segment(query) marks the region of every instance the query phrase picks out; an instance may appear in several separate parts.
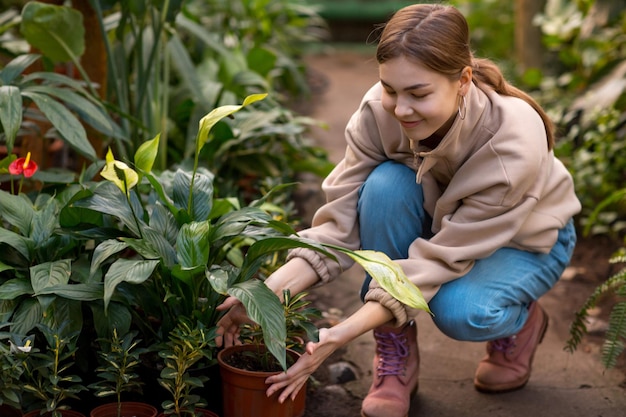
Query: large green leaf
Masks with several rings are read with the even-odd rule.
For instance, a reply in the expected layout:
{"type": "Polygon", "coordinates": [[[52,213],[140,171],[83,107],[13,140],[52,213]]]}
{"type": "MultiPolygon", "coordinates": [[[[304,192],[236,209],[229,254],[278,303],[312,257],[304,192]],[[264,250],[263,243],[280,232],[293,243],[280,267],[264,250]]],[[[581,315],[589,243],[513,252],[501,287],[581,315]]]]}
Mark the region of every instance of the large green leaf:
{"type": "Polygon", "coordinates": [[[242,105],[225,105],[214,109],[203,118],[200,120],[199,129],[196,140],[196,155],[200,154],[201,149],[209,138],[209,132],[216,123],[222,119],[257,101],[262,100],[268,95],[266,94],[254,94],[246,97],[242,105]]]}
{"type": "Polygon", "coordinates": [[[143,227],[143,239],[121,238],[133,249],[145,259],[161,259],[166,267],[166,268],[170,268],[177,262],[176,251],[173,245],[161,234],[150,227],[143,227]]]}
{"type": "Polygon", "coordinates": [[[163,186],[157,177],[151,173],[147,172],[141,172],[148,180],[154,189],[154,190],[159,197],[161,203],[165,205],[175,218],[178,219],[181,217],[187,217],[185,220],[189,220],[183,207],[175,205],[173,200],[166,194],[163,186]]]}
{"type": "Polygon", "coordinates": [[[234,285],[228,289],[228,293],[240,300],[245,307],[248,317],[261,326],[263,333],[263,340],[269,351],[274,355],[281,365],[283,369],[287,370],[286,357],[286,325],[283,306],[279,298],[260,280],[253,279],[234,285]]]}
{"type": "Polygon", "coordinates": [[[54,99],[47,95],[28,91],[22,91],[22,95],[28,97],[37,105],[39,109],[56,129],[65,141],[74,149],[92,161],[97,159],[96,154],[88,139],[84,128],[75,116],[63,105],[54,99]]]}
{"type": "Polygon", "coordinates": [[[34,246],[31,240],[9,230],[0,227],[0,244],[6,244],[11,247],[15,250],[29,263],[32,259],[32,251],[34,250],[34,246]]]}
{"type": "Polygon", "coordinates": [[[35,265],[30,268],[31,282],[35,295],[39,295],[44,289],[53,285],[62,284],[68,284],[71,273],[71,259],[65,259],[51,262],[46,262],[41,264],[35,265]]]}
{"type": "Polygon", "coordinates": [[[152,139],[145,142],[141,144],[135,153],[134,157],[134,161],[135,167],[140,173],[145,172],[149,173],[151,171],[157,156],[159,145],[160,137],[160,133],[152,139]]]}
{"type": "Polygon", "coordinates": [[[210,227],[209,221],[203,222],[194,222],[183,225],[180,230],[176,244],[179,263],[183,269],[194,269],[199,266],[206,267],[209,257],[209,252],[210,246],[208,238],[210,227]]]}
{"type": "Polygon", "coordinates": [[[40,248],[48,242],[58,226],[58,215],[59,211],[54,199],[49,199],[45,204],[41,210],[35,212],[33,217],[32,224],[31,238],[35,247],[40,248]]]}
{"type": "Polygon", "coordinates": [[[185,208],[193,220],[198,221],[202,221],[207,220],[211,211],[213,195],[213,176],[208,172],[197,172],[194,179],[193,188],[191,186],[191,174],[180,169],[174,174],[173,191],[173,198],[174,202],[177,206],[185,208]],[[190,189],[194,199],[191,202],[192,206],[188,207],[190,189]]]}
{"type": "Polygon", "coordinates": [[[125,282],[136,284],[144,283],[151,275],[159,263],[159,260],[142,260],[118,259],[111,265],[104,278],[104,294],[105,312],[115,289],[120,283],[125,282]]]}
{"type": "Polygon", "coordinates": [[[102,106],[71,90],[48,85],[37,85],[28,87],[28,92],[34,92],[60,99],[69,108],[77,113],[81,119],[100,132],[108,136],[119,138],[122,134],[120,129],[108,115],[102,106]]]}
{"type": "Polygon", "coordinates": [[[277,236],[262,239],[251,245],[246,254],[238,281],[240,282],[249,280],[258,270],[262,263],[265,255],[272,254],[289,249],[300,248],[306,248],[314,250],[331,259],[336,260],[335,256],[329,252],[321,245],[313,241],[304,239],[297,236],[277,236]]]}
{"type": "Polygon", "coordinates": [[[11,225],[16,227],[23,236],[31,236],[32,220],[35,213],[35,209],[29,199],[23,195],[14,195],[0,189],[0,216],[11,225]]]}
{"type": "Polygon", "coordinates": [[[0,70],[0,80],[3,85],[7,85],[12,84],[19,75],[28,67],[41,56],[37,54],[24,54],[18,56],[9,62],[5,67],[0,70]]]}
{"type": "Polygon", "coordinates": [[[90,278],[94,276],[98,271],[103,263],[110,257],[115,254],[127,248],[128,244],[125,242],[114,239],[109,239],[100,243],[94,250],[91,263],[90,270],[90,278]]]}
{"type": "Polygon", "coordinates": [[[226,268],[219,266],[211,266],[205,270],[205,275],[214,291],[218,293],[223,295],[227,295],[228,293],[229,280],[231,276],[226,268]]]}
{"type": "Polygon", "coordinates": [[[160,202],[156,202],[150,213],[149,223],[150,227],[160,234],[169,242],[173,245],[176,241],[178,235],[179,227],[173,214],[164,206],[160,202]]]}
{"type": "Polygon", "coordinates": [[[33,290],[32,286],[29,281],[25,279],[16,278],[7,281],[0,286],[0,300],[10,300],[15,299],[23,295],[28,295],[33,294],[33,290]]]}
{"type": "Polygon", "coordinates": [[[44,316],[42,307],[36,298],[30,298],[22,301],[17,308],[12,318],[12,324],[11,331],[17,334],[26,335],[39,323],[40,323],[44,316]]]}
{"type": "Polygon", "coordinates": [[[75,201],[73,204],[77,207],[87,208],[95,211],[113,216],[120,220],[135,236],[141,236],[141,232],[140,228],[135,221],[135,215],[140,219],[143,215],[142,208],[136,198],[132,198],[135,194],[131,193],[131,201],[133,204],[134,212],[130,209],[128,201],[125,195],[111,182],[107,181],[103,181],[98,186],[92,196],[75,201]]]}
{"type": "Polygon", "coordinates": [[[30,86],[37,85],[47,85],[68,88],[80,94],[98,106],[100,106],[98,99],[91,95],[89,90],[85,88],[85,84],[82,80],[70,78],[70,77],[61,73],[37,71],[29,74],[25,74],[22,79],[22,84],[30,86]]]}
{"type": "Polygon", "coordinates": [[[347,255],[349,256],[365,269],[376,282],[386,291],[396,299],[402,303],[410,307],[430,312],[429,306],[425,300],[420,289],[408,279],[399,265],[391,260],[387,255],[381,252],[368,250],[361,250],[352,252],[346,251],[347,255]]]}
{"type": "Polygon", "coordinates": [[[16,136],[22,122],[22,98],[18,87],[7,85],[2,85],[0,88],[0,122],[4,131],[7,149],[7,153],[10,154],[13,152],[13,148],[16,136]]]}
{"type": "Polygon", "coordinates": [[[83,54],[85,47],[83,18],[80,12],[70,7],[52,5],[33,1],[27,3],[22,10],[21,33],[29,43],[53,61],[64,62],[76,60],[83,54]]]}
{"type": "MultiPolygon", "coordinates": [[[[271,216],[266,212],[257,207],[243,207],[245,208],[230,212],[222,216],[216,224],[211,233],[211,241],[216,241],[219,239],[223,239],[241,235],[249,225],[253,224],[261,226],[263,231],[267,232],[266,226],[269,225],[272,220],[271,216]]],[[[250,234],[247,230],[246,236],[250,234]]]]}
{"type": "Polygon", "coordinates": [[[37,295],[54,295],[73,300],[80,301],[95,301],[103,298],[103,287],[102,283],[89,283],[85,284],[57,284],[51,285],[39,291],[37,295]]]}

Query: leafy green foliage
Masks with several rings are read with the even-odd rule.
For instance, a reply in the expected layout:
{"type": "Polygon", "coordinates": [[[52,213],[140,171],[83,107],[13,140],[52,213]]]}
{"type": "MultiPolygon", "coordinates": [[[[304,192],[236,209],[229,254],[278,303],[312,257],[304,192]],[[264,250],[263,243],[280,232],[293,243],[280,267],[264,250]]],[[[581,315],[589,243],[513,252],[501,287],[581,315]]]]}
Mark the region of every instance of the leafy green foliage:
{"type": "MultiPolygon", "coordinates": [[[[607,368],[614,367],[620,354],[626,350],[625,344],[626,340],[626,268],[623,268],[596,288],[576,314],[575,319],[570,327],[570,338],[567,342],[565,349],[573,353],[581,342],[587,330],[586,325],[586,321],[589,316],[589,311],[593,308],[602,300],[608,296],[615,295],[617,298],[616,304],[612,308],[607,332],[602,350],[602,359],[603,365],[607,368]]],[[[611,258],[610,263],[622,263],[626,262],[626,248],[623,248],[611,258]]]]}
{"type": "MultiPolygon", "coordinates": [[[[20,379],[24,371],[23,365],[20,359],[16,354],[18,350],[11,343],[13,342],[5,343],[4,340],[0,344],[0,381],[2,381],[2,385],[0,388],[0,405],[6,404],[17,409],[21,409],[22,393],[22,384],[20,379]]],[[[2,336],[0,339],[5,339],[2,336]]]]}
{"type": "Polygon", "coordinates": [[[29,112],[38,112],[49,121],[57,132],[49,131],[50,134],[57,134],[77,152],[91,160],[96,160],[96,153],[89,141],[84,127],[80,121],[84,121],[98,131],[113,137],[119,137],[119,128],[99,101],[77,81],[63,75],[50,72],[35,72],[25,75],[25,70],[41,57],[35,54],[26,54],[16,57],[0,70],[0,103],[7,104],[0,107],[0,121],[3,128],[4,138],[9,153],[12,152],[18,131],[22,125],[23,115],[30,103],[36,104],[38,110],[30,109],[29,112]]]}
{"type": "Polygon", "coordinates": [[[39,50],[44,51],[47,57],[56,62],[66,62],[83,54],[85,48],[84,35],[84,28],[82,16],[78,11],[70,8],[34,1],[26,3],[22,11],[21,32],[29,43],[39,50]]]}
{"type": "MultiPolygon", "coordinates": [[[[284,331],[285,348],[301,353],[304,351],[304,344],[307,340],[318,341],[318,330],[312,321],[321,317],[321,312],[317,309],[310,306],[311,302],[306,299],[307,293],[303,292],[292,296],[289,290],[283,290],[282,308],[284,313],[284,331]]],[[[288,364],[282,361],[283,355],[277,356],[268,349],[268,341],[264,338],[263,326],[255,323],[243,325],[241,331],[241,339],[244,343],[257,345],[257,350],[248,352],[256,370],[263,371],[272,371],[276,368],[276,358],[278,358],[279,369],[286,369],[288,364]]],[[[288,357],[284,356],[286,361],[288,357]]]]}
{"type": "Polygon", "coordinates": [[[624,174],[626,170],[626,136],[622,130],[626,119],[621,111],[616,108],[596,110],[587,115],[591,124],[586,126],[572,127],[559,142],[557,152],[566,163],[573,176],[575,187],[583,208],[580,221],[585,227],[585,233],[602,234],[618,236],[626,230],[626,200],[619,198],[619,190],[623,188],[624,174]]]}
{"type": "Polygon", "coordinates": [[[215,329],[208,330],[201,323],[191,324],[182,319],[170,334],[165,349],[159,351],[159,356],[164,359],[164,368],[160,374],[159,382],[172,396],[172,400],[166,400],[161,404],[166,413],[179,417],[189,416],[194,417],[194,409],[206,405],[200,396],[191,392],[196,389],[202,387],[207,377],[201,374],[192,374],[191,372],[196,364],[203,360],[212,361],[212,347],[214,349],[215,329]]]}
{"type": "Polygon", "coordinates": [[[29,352],[21,352],[17,354],[21,359],[24,370],[22,377],[24,382],[23,388],[25,397],[24,404],[28,404],[32,409],[41,409],[50,413],[55,417],[60,417],[59,410],[66,407],[65,401],[69,399],[79,399],[78,394],[88,388],[82,385],[80,377],[69,373],[73,369],[76,350],[76,342],[79,332],[67,332],[66,323],[62,323],[56,330],[43,325],[37,325],[46,343],[45,348],[39,349],[35,347],[29,352]]]}
{"type": "Polygon", "coordinates": [[[55,327],[71,319],[70,327],[75,331],[80,331],[83,324],[81,309],[81,301],[96,300],[101,297],[102,287],[95,283],[88,281],[81,272],[87,264],[85,241],[74,239],[59,228],[59,217],[64,206],[81,188],[69,186],[54,197],[46,194],[40,194],[33,203],[26,195],[13,195],[0,190],[0,216],[2,223],[0,230],[0,264],[4,267],[0,273],[0,305],[3,311],[2,323],[10,323],[10,331],[19,334],[27,334],[39,324],[55,327]]]}
{"type": "Polygon", "coordinates": [[[618,235],[625,227],[626,204],[618,202],[605,203],[608,197],[623,187],[623,174],[626,169],[626,161],[623,150],[626,146],[625,124],[626,92],[623,82],[623,64],[626,54],[621,46],[626,38],[626,11],[607,2],[587,0],[572,2],[560,0],[549,0],[543,14],[536,19],[542,30],[546,46],[558,59],[551,72],[544,77],[540,94],[541,100],[558,127],[557,132],[559,136],[555,152],[565,163],[573,174],[577,193],[583,205],[583,212],[580,218],[581,222],[594,233],[618,235]],[[603,204],[603,213],[594,213],[594,219],[590,222],[589,217],[599,204],[603,204]]]}
{"type": "Polygon", "coordinates": [[[118,334],[117,329],[114,329],[111,339],[100,339],[100,344],[103,348],[99,352],[99,357],[101,365],[96,369],[97,376],[100,380],[88,386],[94,391],[96,397],[104,397],[114,395],[117,403],[117,416],[121,417],[121,410],[122,394],[126,392],[142,392],[142,386],[144,382],[140,380],[138,374],[134,371],[140,364],[140,355],[146,351],[138,346],[142,340],[136,339],[137,331],[132,331],[121,336],[118,334]]]}

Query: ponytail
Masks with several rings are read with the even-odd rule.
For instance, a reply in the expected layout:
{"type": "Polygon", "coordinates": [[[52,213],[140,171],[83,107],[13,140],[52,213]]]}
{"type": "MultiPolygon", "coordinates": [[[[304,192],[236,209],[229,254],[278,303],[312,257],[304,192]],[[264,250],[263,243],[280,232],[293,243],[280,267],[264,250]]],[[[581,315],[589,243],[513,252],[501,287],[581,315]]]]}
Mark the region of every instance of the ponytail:
{"type": "Polygon", "coordinates": [[[520,98],[525,101],[540,115],[545,127],[547,138],[548,149],[551,150],[554,146],[554,127],[553,123],[541,106],[528,94],[512,85],[507,82],[498,66],[489,59],[481,59],[473,58],[472,62],[473,76],[473,81],[479,86],[487,86],[498,94],[520,98]]]}

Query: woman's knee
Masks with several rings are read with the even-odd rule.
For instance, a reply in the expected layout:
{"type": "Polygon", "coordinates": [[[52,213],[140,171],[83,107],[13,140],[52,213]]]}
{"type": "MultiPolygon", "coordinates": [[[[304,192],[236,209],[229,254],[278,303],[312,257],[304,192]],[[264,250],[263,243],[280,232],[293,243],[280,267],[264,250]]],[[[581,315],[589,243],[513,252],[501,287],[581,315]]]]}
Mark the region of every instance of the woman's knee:
{"type": "Polygon", "coordinates": [[[415,172],[403,164],[393,161],[387,161],[376,167],[370,174],[361,187],[359,194],[358,210],[361,218],[375,222],[379,219],[388,218],[396,218],[407,216],[424,219],[423,198],[423,191],[421,185],[415,182],[415,172]]]}
{"type": "Polygon", "coordinates": [[[489,321],[482,312],[482,309],[476,307],[472,308],[468,307],[467,304],[461,303],[456,304],[447,308],[439,308],[437,304],[431,303],[431,309],[433,313],[433,320],[438,329],[444,334],[452,339],[465,341],[474,339],[480,334],[487,333],[489,325],[485,324],[489,321]]]}
{"type": "Polygon", "coordinates": [[[464,341],[487,341],[509,336],[516,333],[524,323],[526,306],[522,304],[516,305],[500,306],[492,304],[473,303],[467,300],[443,304],[431,301],[430,306],[435,324],[440,331],[452,339],[464,341]]]}
{"type": "Polygon", "coordinates": [[[377,166],[369,175],[362,186],[360,194],[362,199],[366,199],[376,201],[382,198],[387,199],[397,195],[406,197],[409,190],[413,195],[417,189],[421,196],[421,186],[415,183],[415,174],[413,170],[405,165],[394,161],[386,161],[377,166]]]}

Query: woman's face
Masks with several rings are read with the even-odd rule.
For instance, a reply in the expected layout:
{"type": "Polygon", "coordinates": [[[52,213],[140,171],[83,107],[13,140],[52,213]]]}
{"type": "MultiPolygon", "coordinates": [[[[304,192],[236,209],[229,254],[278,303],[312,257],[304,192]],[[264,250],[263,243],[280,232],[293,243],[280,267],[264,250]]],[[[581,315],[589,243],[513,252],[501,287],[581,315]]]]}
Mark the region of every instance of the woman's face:
{"type": "Polygon", "coordinates": [[[382,102],[384,109],[395,117],[400,123],[407,136],[413,140],[424,140],[434,135],[441,138],[447,133],[457,114],[461,95],[466,93],[471,74],[469,67],[464,70],[459,80],[452,81],[447,77],[405,57],[398,57],[385,62],[379,65],[379,75],[383,87],[382,102]]]}

